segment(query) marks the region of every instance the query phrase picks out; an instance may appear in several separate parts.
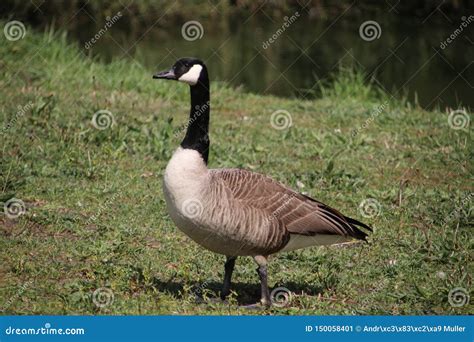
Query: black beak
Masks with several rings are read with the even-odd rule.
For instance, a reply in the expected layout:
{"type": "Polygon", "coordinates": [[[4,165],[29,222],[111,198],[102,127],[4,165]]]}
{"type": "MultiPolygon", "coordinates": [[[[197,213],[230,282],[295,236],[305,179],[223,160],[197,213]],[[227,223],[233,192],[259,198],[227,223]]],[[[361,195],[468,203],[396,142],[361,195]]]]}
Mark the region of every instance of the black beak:
{"type": "Polygon", "coordinates": [[[170,70],[159,72],[154,75],[153,76],[154,79],[163,79],[176,80],[176,77],[174,73],[173,69],[170,69],[170,70]]]}

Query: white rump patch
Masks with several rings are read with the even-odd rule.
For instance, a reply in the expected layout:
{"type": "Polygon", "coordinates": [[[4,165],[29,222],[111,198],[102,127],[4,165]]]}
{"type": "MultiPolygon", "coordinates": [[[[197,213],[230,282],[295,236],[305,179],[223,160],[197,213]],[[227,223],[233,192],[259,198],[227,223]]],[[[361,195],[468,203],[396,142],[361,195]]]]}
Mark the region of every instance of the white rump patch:
{"type": "Polygon", "coordinates": [[[286,252],[298,249],[312,246],[316,246],[337,244],[344,243],[352,240],[351,238],[347,238],[343,236],[339,235],[334,235],[324,234],[312,236],[308,236],[295,234],[290,234],[290,240],[285,247],[278,252],[286,252]]]}
{"type": "Polygon", "coordinates": [[[178,78],[179,81],[187,83],[191,85],[195,85],[197,83],[203,68],[200,64],[195,64],[189,69],[190,70],[178,78]]]}

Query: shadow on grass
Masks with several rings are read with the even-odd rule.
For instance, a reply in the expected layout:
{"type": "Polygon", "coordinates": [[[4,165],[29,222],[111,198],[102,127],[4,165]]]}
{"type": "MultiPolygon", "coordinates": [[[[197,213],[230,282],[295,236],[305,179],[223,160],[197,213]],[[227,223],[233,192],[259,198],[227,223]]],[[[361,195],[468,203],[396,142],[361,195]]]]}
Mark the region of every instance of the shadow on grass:
{"type": "MultiPolygon", "coordinates": [[[[255,283],[233,282],[230,289],[237,294],[237,300],[240,305],[253,304],[260,301],[260,285],[255,283]]],[[[208,298],[219,298],[222,287],[222,282],[212,281],[193,285],[189,291],[187,292],[195,295],[198,302],[204,303],[203,292],[209,294],[208,298]]],[[[162,292],[166,292],[179,299],[184,298],[185,288],[186,283],[179,281],[166,281],[156,278],[153,281],[153,287],[162,292]]],[[[282,286],[287,289],[292,293],[297,294],[303,293],[309,296],[315,296],[324,292],[323,288],[319,286],[303,284],[292,282],[288,282],[283,285],[276,284],[270,291],[275,288],[282,286]]]]}

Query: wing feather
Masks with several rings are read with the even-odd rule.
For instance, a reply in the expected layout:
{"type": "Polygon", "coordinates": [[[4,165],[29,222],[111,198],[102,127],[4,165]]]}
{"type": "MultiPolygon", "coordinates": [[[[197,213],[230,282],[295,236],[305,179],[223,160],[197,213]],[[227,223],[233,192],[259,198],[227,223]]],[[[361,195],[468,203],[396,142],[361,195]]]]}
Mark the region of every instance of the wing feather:
{"type": "Polygon", "coordinates": [[[260,214],[265,216],[270,220],[275,218],[283,223],[282,227],[290,234],[294,234],[310,236],[322,234],[338,235],[365,240],[367,234],[356,226],[371,230],[368,226],[354,219],[345,216],[336,210],[323,203],[301,194],[261,174],[239,169],[218,169],[211,170],[212,176],[223,182],[230,192],[234,200],[245,206],[251,207],[259,210],[260,214]]]}

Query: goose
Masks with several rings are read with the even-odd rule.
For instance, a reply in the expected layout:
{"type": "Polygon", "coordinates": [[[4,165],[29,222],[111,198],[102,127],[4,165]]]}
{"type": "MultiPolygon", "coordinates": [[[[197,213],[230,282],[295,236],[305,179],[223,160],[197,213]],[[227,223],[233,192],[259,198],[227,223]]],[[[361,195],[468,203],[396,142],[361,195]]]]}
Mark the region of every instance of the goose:
{"type": "Polygon", "coordinates": [[[230,294],[231,280],[236,258],[240,256],[252,256],[257,265],[257,272],[261,287],[261,298],[258,306],[268,307],[273,304],[267,281],[267,268],[269,256],[274,254],[312,246],[338,244],[356,239],[365,241],[368,234],[358,227],[372,231],[368,225],[346,216],[325,204],[296,191],[264,175],[242,169],[209,169],[207,165],[209,153],[210,84],[207,66],[198,58],[181,58],[175,62],[171,69],[153,74],[154,79],[174,80],[186,83],[190,86],[191,104],[190,113],[185,135],[181,144],[173,154],[166,167],[163,179],[163,190],[168,213],[176,226],[198,244],[211,251],[225,256],[223,287],[220,294],[222,301],[230,294]]]}

